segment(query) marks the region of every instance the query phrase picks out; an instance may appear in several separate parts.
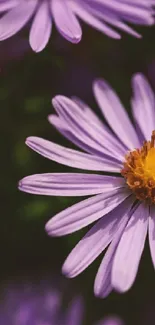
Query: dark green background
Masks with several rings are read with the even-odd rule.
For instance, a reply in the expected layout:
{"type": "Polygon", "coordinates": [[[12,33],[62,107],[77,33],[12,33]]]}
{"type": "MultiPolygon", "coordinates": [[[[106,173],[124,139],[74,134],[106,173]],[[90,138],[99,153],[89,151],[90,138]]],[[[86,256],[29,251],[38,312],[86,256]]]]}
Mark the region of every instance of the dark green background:
{"type": "MultiPolygon", "coordinates": [[[[18,180],[29,174],[58,171],[66,171],[70,169],[43,158],[30,150],[24,143],[26,137],[31,135],[40,136],[62,144],[68,144],[47,121],[47,116],[52,112],[51,99],[55,94],[76,95],[84,99],[95,111],[97,107],[94,100],[91,87],[92,81],[96,77],[102,77],[109,81],[119,95],[125,106],[130,113],[131,81],[132,74],[140,71],[146,74],[155,90],[155,27],[138,29],[143,35],[142,41],[123,34],[122,41],[113,40],[86,26],[83,26],[83,38],[79,45],[73,45],[61,38],[54,29],[48,48],[39,54],[35,54],[28,48],[26,31],[11,39],[0,44],[0,106],[1,112],[0,123],[1,137],[0,135],[1,167],[0,184],[1,188],[0,229],[0,236],[1,240],[0,251],[1,262],[0,269],[1,283],[22,275],[30,275],[35,273],[42,274],[51,272],[54,267],[60,272],[62,263],[73,246],[78,242],[85,230],[62,238],[48,238],[44,230],[44,226],[47,220],[57,212],[72,204],[76,199],[68,198],[33,196],[19,192],[17,188],[18,180]]],[[[155,317],[154,307],[155,301],[155,276],[147,243],[137,278],[134,285],[130,291],[122,296],[114,292],[105,300],[96,299],[93,295],[93,282],[101,257],[81,275],[77,278],[69,281],[69,285],[73,283],[82,291],[86,299],[87,324],[108,314],[115,313],[123,317],[127,324],[146,324],[153,325],[155,317]],[[149,313],[150,319],[146,321],[149,313]]]]}

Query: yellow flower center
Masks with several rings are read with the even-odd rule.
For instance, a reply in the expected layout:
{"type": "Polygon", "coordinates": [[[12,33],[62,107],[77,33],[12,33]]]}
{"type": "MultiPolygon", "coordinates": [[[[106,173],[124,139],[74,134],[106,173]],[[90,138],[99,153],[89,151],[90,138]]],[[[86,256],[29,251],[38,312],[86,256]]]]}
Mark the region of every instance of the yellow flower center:
{"type": "Polygon", "coordinates": [[[146,200],[150,203],[154,203],[155,205],[155,130],[154,130],[151,137],[151,141],[145,141],[143,145],[140,149],[135,149],[135,150],[128,153],[125,157],[125,161],[123,165],[123,169],[121,171],[122,176],[126,179],[126,182],[129,187],[134,193],[135,194],[137,199],[142,200],[146,200]]]}

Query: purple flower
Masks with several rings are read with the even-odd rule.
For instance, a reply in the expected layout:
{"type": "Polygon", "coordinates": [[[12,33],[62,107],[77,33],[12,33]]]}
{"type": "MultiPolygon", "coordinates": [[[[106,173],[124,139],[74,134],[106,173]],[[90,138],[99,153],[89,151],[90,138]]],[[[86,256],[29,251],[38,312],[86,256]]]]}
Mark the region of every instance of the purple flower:
{"type": "Polygon", "coordinates": [[[1,299],[0,308],[0,324],[7,325],[63,325],[82,325],[83,321],[83,317],[84,307],[83,300],[81,296],[76,296],[67,304],[67,308],[63,308],[63,303],[65,299],[64,285],[63,288],[56,284],[52,284],[46,280],[42,280],[37,283],[33,281],[24,280],[24,281],[10,284],[5,286],[3,294],[3,299],[1,299]]]}
{"type": "Polygon", "coordinates": [[[12,0],[0,0],[0,11],[2,14],[0,21],[0,40],[5,40],[18,32],[31,20],[31,24],[29,40],[31,46],[34,51],[38,52],[44,49],[48,42],[51,34],[53,21],[55,22],[56,27],[62,36],[73,43],[77,43],[81,40],[82,32],[78,18],[109,36],[118,39],[120,38],[120,33],[114,29],[120,29],[136,37],[140,37],[140,34],[134,31],[127,23],[131,23],[139,25],[151,25],[154,23],[152,7],[154,0],[91,0],[12,0]]]}
{"type": "Polygon", "coordinates": [[[60,173],[38,174],[29,176],[20,181],[19,186],[20,190],[33,194],[59,196],[92,196],[68,208],[54,216],[46,225],[46,230],[50,236],[62,236],[72,233],[97,221],[76,246],[66,260],[63,266],[63,273],[70,278],[75,277],[83,271],[109,246],[97,273],[94,289],[96,295],[102,297],[107,296],[113,288],[120,292],[125,292],[131,287],[135,279],[148,232],[150,248],[153,263],[155,267],[155,169],[154,165],[155,155],[155,97],[148,83],[140,73],[133,77],[132,81],[134,92],[132,100],[132,110],[137,130],[136,131],[116,94],[104,80],[95,80],[93,87],[93,91],[102,113],[109,124],[109,128],[102,122],[87,105],[77,98],[70,99],[59,95],[54,98],[52,103],[58,115],[50,115],[49,120],[60,132],[64,136],[84,151],[70,149],[38,137],[29,137],[25,143],[36,152],[49,159],[68,166],[89,171],[101,172],[101,174],[93,173],[60,173]],[[117,176],[103,175],[102,172],[117,173],[117,176]]]}
{"type": "MultiPolygon", "coordinates": [[[[68,285],[58,277],[54,277],[54,281],[49,280],[49,278],[37,278],[37,281],[33,279],[25,279],[13,281],[8,283],[4,282],[4,289],[1,288],[0,313],[0,324],[3,325],[70,325],[80,325],[84,324],[84,301],[82,295],[74,296],[73,298],[73,292],[70,290],[72,294],[70,298],[68,296],[68,285]]],[[[117,321],[119,318],[109,318],[106,320],[101,320],[95,325],[123,325],[120,323],[109,323],[109,321],[117,321]]]]}

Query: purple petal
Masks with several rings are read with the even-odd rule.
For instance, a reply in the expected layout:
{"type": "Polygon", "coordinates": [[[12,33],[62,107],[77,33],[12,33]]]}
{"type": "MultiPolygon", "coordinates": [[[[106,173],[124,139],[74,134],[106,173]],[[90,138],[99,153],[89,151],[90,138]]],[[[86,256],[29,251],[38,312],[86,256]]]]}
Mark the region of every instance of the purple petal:
{"type": "Polygon", "coordinates": [[[44,0],[40,5],[38,9],[34,18],[30,33],[30,44],[32,48],[35,52],[39,52],[43,50],[47,44],[49,40],[51,34],[52,28],[52,17],[50,13],[48,1],[44,0]]]}
{"type": "Polygon", "coordinates": [[[72,11],[68,2],[66,1],[56,0],[52,0],[51,3],[51,8],[53,16],[56,26],[59,31],[65,38],[73,43],[78,43],[81,39],[82,35],[82,31],[79,23],[76,17],[72,11]]]}
{"type": "Polygon", "coordinates": [[[79,168],[87,170],[104,170],[114,172],[119,172],[122,167],[122,165],[115,162],[110,159],[106,159],[93,155],[88,154],[75,150],[63,147],[52,142],[38,137],[31,137],[27,138],[26,143],[29,147],[43,156],[49,159],[65,165],[70,167],[79,168]]]}
{"type": "Polygon", "coordinates": [[[154,23],[153,18],[153,11],[150,6],[154,4],[154,0],[147,3],[145,1],[138,3],[138,2],[134,0],[127,1],[117,0],[111,0],[107,2],[102,0],[98,0],[98,1],[92,3],[91,9],[92,9],[96,12],[96,16],[105,19],[104,16],[113,16],[113,20],[124,21],[128,21],[128,22],[140,25],[151,25],[154,23]]]}
{"type": "Polygon", "coordinates": [[[82,298],[80,297],[76,297],[69,305],[67,309],[67,316],[65,318],[65,323],[63,318],[63,322],[60,324],[73,325],[78,325],[82,324],[83,320],[84,312],[84,303],[82,298]]]}
{"type": "Polygon", "coordinates": [[[121,38],[120,34],[115,31],[110,27],[104,23],[100,21],[101,20],[94,16],[93,11],[91,14],[90,8],[87,6],[81,5],[80,2],[72,1],[71,6],[72,4],[72,9],[75,13],[77,15],[85,22],[93,27],[98,30],[104,33],[108,36],[116,39],[120,39],[121,38]]]}
{"type": "Polygon", "coordinates": [[[140,38],[141,38],[141,35],[135,31],[125,23],[121,21],[121,20],[115,13],[109,12],[108,11],[108,15],[106,11],[103,12],[98,10],[94,10],[91,12],[94,12],[94,16],[96,13],[96,16],[100,19],[102,19],[107,23],[113,26],[122,30],[135,37],[140,38]]]}
{"type": "Polygon", "coordinates": [[[3,0],[5,1],[0,1],[0,12],[3,12],[8,10],[18,5],[19,4],[19,0],[6,0],[8,1],[3,0]]]}
{"type": "Polygon", "coordinates": [[[154,206],[151,206],[150,208],[149,225],[149,242],[151,254],[152,260],[154,267],[155,269],[155,210],[154,206]]]}
{"type": "Polygon", "coordinates": [[[61,196],[81,196],[98,194],[104,192],[110,188],[119,188],[125,186],[125,182],[123,178],[93,174],[81,174],[65,173],[67,174],[61,173],[50,173],[46,174],[39,174],[28,176],[23,179],[19,182],[19,189],[25,192],[42,195],[61,196]]]}
{"type": "Polygon", "coordinates": [[[3,40],[8,38],[12,36],[22,29],[24,25],[28,22],[34,12],[35,9],[38,1],[36,0],[32,0],[34,1],[22,1],[19,5],[15,7],[11,10],[6,13],[0,20],[0,40],[3,40]]]}
{"type": "Polygon", "coordinates": [[[115,289],[121,292],[124,292],[130,289],[135,279],[140,261],[142,253],[144,248],[148,225],[149,207],[143,204],[140,204],[131,217],[122,236],[115,255],[112,270],[112,284],[115,289]]]}
{"type": "Polygon", "coordinates": [[[75,247],[67,258],[64,264],[62,269],[63,273],[69,277],[75,277],[88,267],[101,253],[109,244],[112,240],[121,222],[121,217],[129,207],[128,206],[130,201],[130,208],[134,199],[128,198],[125,202],[121,203],[117,208],[113,210],[98,221],[84,237],[80,241],[75,247]]]}
{"type": "Polygon", "coordinates": [[[70,132],[73,132],[76,137],[83,143],[89,146],[89,152],[95,154],[102,155],[100,156],[109,155],[115,158],[121,162],[124,155],[124,150],[122,153],[121,147],[117,141],[112,139],[114,138],[110,131],[108,132],[104,126],[104,124],[102,128],[97,122],[96,124],[96,119],[94,120],[89,118],[84,111],[82,111],[78,105],[72,100],[64,96],[58,96],[54,97],[52,101],[53,105],[60,117],[66,124],[70,132]]]}
{"type": "Polygon", "coordinates": [[[87,199],[70,207],[59,213],[55,216],[49,220],[49,221],[46,225],[46,230],[50,236],[62,236],[76,231],[88,225],[97,220],[112,210],[128,197],[130,194],[130,192],[124,188],[122,189],[107,189],[106,192],[87,199]]]}
{"type": "Polygon", "coordinates": [[[118,137],[124,144],[127,148],[131,150],[140,146],[139,140],[126,112],[117,96],[110,86],[103,80],[96,80],[93,87],[94,93],[97,101],[101,109],[103,114],[111,127],[118,137]]]}
{"type": "Polygon", "coordinates": [[[104,126],[101,120],[100,119],[87,104],[79,98],[75,96],[73,96],[72,95],[71,100],[75,102],[84,114],[87,114],[88,118],[90,118],[100,126],[102,127],[104,126]]]}
{"type": "Polygon", "coordinates": [[[153,92],[147,81],[143,75],[141,74],[136,74],[133,78],[132,82],[134,93],[134,95],[132,101],[132,108],[134,117],[136,122],[140,128],[146,140],[150,140],[152,132],[155,128],[155,97],[153,92]],[[146,120],[147,122],[147,128],[146,125],[146,120]]]}
{"type": "Polygon", "coordinates": [[[117,216],[118,221],[119,219],[117,230],[116,230],[114,238],[105,255],[98,270],[95,280],[94,287],[94,291],[95,295],[99,297],[104,298],[109,295],[109,294],[112,290],[111,277],[111,273],[113,260],[119,241],[128,221],[130,217],[130,214],[131,206],[133,203],[134,198],[132,197],[123,202],[121,205],[122,211],[118,211],[117,216]]]}
{"type": "MultiPolygon", "coordinates": [[[[114,163],[119,161],[120,166],[122,166],[122,162],[124,157],[126,153],[126,150],[124,150],[124,154],[123,156],[122,151],[117,144],[117,142],[115,146],[114,142],[115,140],[113,136],[112,137],[113,141],[109,140],[111,139],[106,139],[109,133],[105,134],[105,135],[103,139],[104,143],[106,142],[109,152],[108,151],[105,155],[106,150],[102,148],[102,152],[97,151],[96,149],[92,148],[92,145],[90,145],[89,141],[85,141],[84,137],[79,137],[79,134],[75,134],[74,129],[73,127],[69,126],[67,122],[55,115],[52,114],[48,116],[48,121],[65,137],[74,144],[88,153],[99,156],[99,157],[110,160],[111,162],[113,161],[114,163]],[[111,150],[115,150],[113,156],[112,154],[111,150]],[[122,159],[120,159],[120,154],[122,157],[122,159]]],[[[104,131],[102,127],[102,133],[99,134],[103,136],[104,131]]],[[[106,130],[105,133],[107,132],[106,130]]]]}

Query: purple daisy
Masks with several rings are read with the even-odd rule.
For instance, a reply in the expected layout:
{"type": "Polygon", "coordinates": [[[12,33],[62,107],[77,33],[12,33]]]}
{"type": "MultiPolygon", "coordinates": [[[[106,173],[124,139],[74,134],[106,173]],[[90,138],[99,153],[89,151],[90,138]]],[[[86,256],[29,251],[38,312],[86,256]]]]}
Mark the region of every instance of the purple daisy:
{"type": "Polygon", "coordinates": [[[79,151],[64,147],[39,137],[28,137],[25,143],[36,152],[49,159],[68,166],[89,171],[115,173],[115,176],[92,173],[60,173],[38,174],[29,176],[20,181],[19,186],[20,190],[33,194],[59,196],[92,196],[68,208],[54,216],[46,225],[46,231],[51,236],[62,236],[72,233],[97,221],[70,253],[63,266],[63,273],[69,278],[75,277],[83,271],[108,247],[96,276],[94,290],[96,296],[105,297],[114,289],[120,292],[125,292],[131,287],[135,279],[148,232],[152,261],[155,267],[155,170],[154,166],[155,152],[155,98],[153,92],[142,74],[136,74],[132,80],[134,95],[131,102],[133,115],[135,121],[137,132],[132,124],[117,95],[104,80],[96,80],[93,85],[93,91],[102,113],[107,122],[109,127],[102,122],[87,105],[77,98],[70,99],[59,95],[52,100],[57,115],[49,115],[49,122],[56,127],[61,134],[84,151],[79,151]]]}
{"type": "Polygon", "coordinates": [[[52,23],[55,22],[56,27],[62,36],[73,43],[77,43],[81,40],[82,32],[78,17],[86,23],[106,34],[110,37],[118,39],[121,37],[119,32],[114,28],[120,29],[136,37],[140,37],[140,34],[134,31],[132,27],[126,23],[130,23],[140,25],[151,25],[154,23],[152,7],[154,0],[91,0],[0,0],[0,11],[2,15],[0,19],[0,41],[4,40],[14,35],[19,31],[30,21],[32,22],[31,26],[29,39],[31,47],[34,51],[39,52],[44,49],[48,42],[52,31],[52,23]]]}

